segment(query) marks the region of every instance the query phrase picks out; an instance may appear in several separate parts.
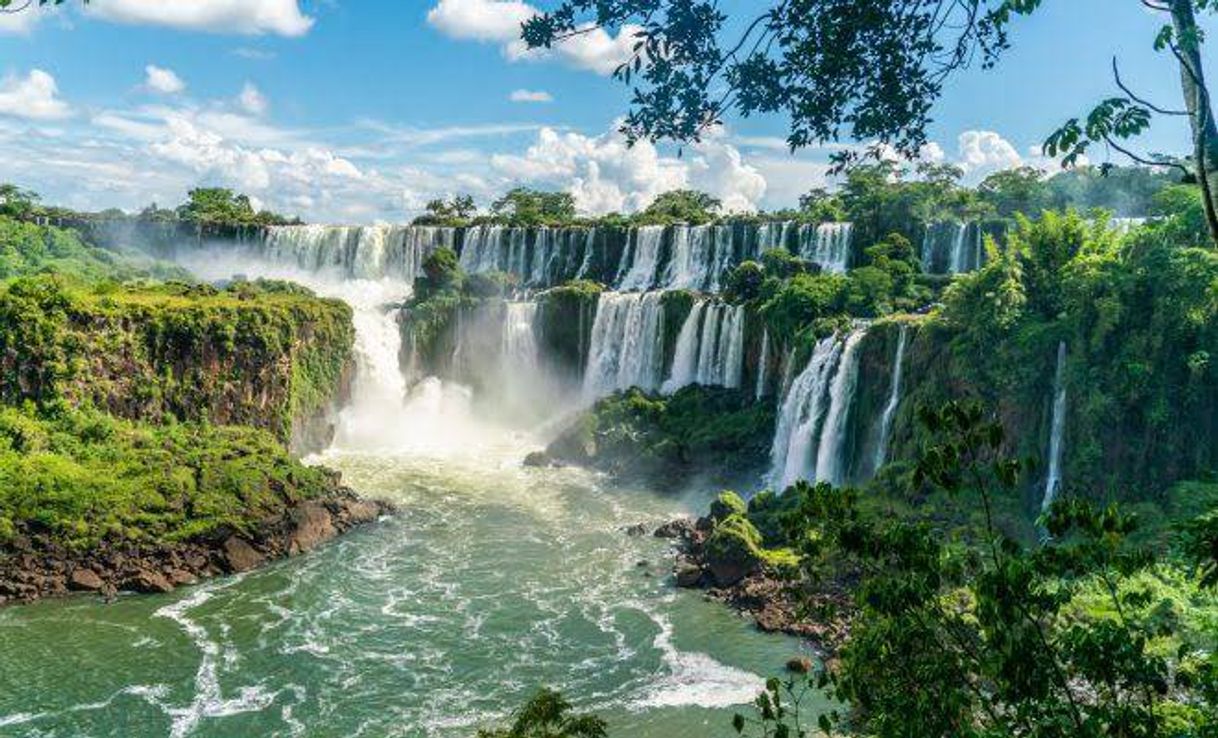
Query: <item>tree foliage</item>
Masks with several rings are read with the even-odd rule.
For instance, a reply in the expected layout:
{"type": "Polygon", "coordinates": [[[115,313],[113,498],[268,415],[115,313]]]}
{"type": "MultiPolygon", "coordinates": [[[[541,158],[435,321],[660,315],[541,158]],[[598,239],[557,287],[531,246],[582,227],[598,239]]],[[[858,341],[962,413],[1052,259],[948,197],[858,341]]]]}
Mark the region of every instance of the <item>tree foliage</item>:
{"type": "Polygon", "coordinates": [[[561,694],[553,690],[543,688],[515,713],[511,726],[507,728],[479,731],[478,738],[606,738],[608,725],[598,716],[573,714],[573,707],[561,694]]]}
{"type": "Polygon", "coordinates": [[[491,209],[494,214],[509,219],[512,223],[522,225],[561,225],[569,222],[575,218],[576,212],[574,198],[569,192],[547,192],[524,187],[518,187],[511,190],[492,204],[491,209]]]}

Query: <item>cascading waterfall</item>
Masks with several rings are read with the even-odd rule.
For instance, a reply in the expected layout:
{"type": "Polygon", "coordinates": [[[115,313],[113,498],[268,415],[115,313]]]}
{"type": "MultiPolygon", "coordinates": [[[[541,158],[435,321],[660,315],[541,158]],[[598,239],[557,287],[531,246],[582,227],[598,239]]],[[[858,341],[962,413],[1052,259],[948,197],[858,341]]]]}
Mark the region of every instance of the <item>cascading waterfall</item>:
{"type": "Polygon", "coordinates": [[[1054,394],[1048,462],[1048,471],[1046,477],[1044,495],[1042,503],[1042,510],[1048,510],[1056,499],[1061,485],[1061,468],[1064,450],[1064,433],[1067,408],[1067,393],[1064,377],[1067,349],[1066,343],[1061,341],[1058,348],[1054,384],[1054,394]]]}
{"type": "Polygon", "coordinates": [[[323,274],[340,279],[374,279],[389,278],[412,281],[419,274],[424,257],[440,247],[454,247],[456,235],[454,229],[423,226],[365,226],[359,227],[306,225],[302,226],[276,226],[267,228],[263,238],[245,244],[250,256],[266,263],[302,270],[310,274],[323,274]]]}
{"type": "Polygon", "coordinates": [[[683,324],[678,336],[674,352],[673,364],[669,379],[663,384],[663,392],[671,393],[682,387],[692,383],[698,374],[699,351],[701,334],[700,329],[704,310],[708,302],[704,300],[696,300],[683,324]]]}
{"type": "Polygon", "coordinates": [[[584,399],[589,402],[617,391],[635,386],[652,392],[661,385],[663,366],[663,315],[662,294],[658,292],[636,293],[604,292],[599,298],[591,336],[589,354],[583,387],[584,399]]]}
{"type": "Polygon", "coordinates": [[[793,379],[781,405],[771,452],[770,485],[777,490],[784,490],[799,479],[809,477],[808,469],[811,465],[811,449],[824,414],[823,403],[828,385],[840,357],[842,343],[837,336],[831,336],[818,342],[805,369],[793,379]]]}
{"type": "Polygon", "coordinates": [[[823,223],[815,226],[809,225],[802,225],[799,231],[799,256],[817,264],[826,272],[843,273],[848,269],[853,229],[852,223],[823,223]]]}
{"type": "Polygon", "coordinates": [[[671,393],[690,384],[739,388],[743,379],[745,314],[743,306],[733,306],[709,300],[696,300],[678,335],[671,372],[661,388],[664,393],[671,393]]]}
{"type": "Polygon", "coordinates": [[[716,292],[720,290],[720,283],[723,273],[732,265],[735,251],[733,229],[729,226],[674,226],[672,230],[672,251],[661,285],[664,289],[690,289],[716,292]]]}
{"type": "Polygon", "coordinates": [[[873,471],[877,472],[887,460],[888,449],[894,418],[900,402],[903,373],[903,366],[907,343],[908,325],[902,324],[900,328],[898,342],[893,367],[890,394],[882,414],[876,448],[873,460],[873,471]]]}
{"type": "Polygon", "coordinates": [[[760,400],[764,397],[767,387],[770,356],[770,340],[768,332],[768,328],[764,328],[759,357],[757,379],[755,389],[755,399],[760,400]]]}
{"type": "Polygon", "coordinates": [[[842,353],[842,357],[830,389],[830,406],[821,432],[815,471],[815,481],[840,486],[846,481],[846,464],[845,453],[849,415],[852,407],[859,376],[858,349],[866,330],[860,329],[848,335],[842,353]]]}
{"type": "Polygon", "coordinates": [[[623,262],[619,269],[618,288],[623,291],[642,290],[650,289],[654,285],[659,264],[664,228],[660,226],[645,226],[635,229],[631,239],[632,245],[623,252],[623,262]],[[622,272],[624,266],[627,271],[622,272]]]}
{"type": "Polygon", "coordinates": [[[839,485],[844,483],[848,464],[845,457],[849,417],[858,381],[858,348],[867,331],[860,327],[844,337],[832,336],[819,341],[806,368],[794,380],[782,402],[771,452],[771,468],[768,481],[773,488],[782,491],[800,479],[839,485]]]}
{"type": "Polygon", "coordinates": [[[950,221],[928,224],[922,247],[921,258],[924,271],[931,274],[959,274],[976,270],[984,265],[985,258],[983,242],[984,235],[980,224],[950,221]]]}
{"type": "Polygon", "coordinates": [[[505,371],[512,375],[526,377],[537,371],[540,363],[540,358],[535,331],[535,323],[539,305],[535,302],[509,302],[505,306],[502,335],[502,359],[505,371]]]}
{"type": "Polygon", "coordinates": [[[851,257],[852,226],[848,223],[827,223],[816,226],[787,221],[747,226],[724,224],[697,226],[644,226],[627,228],[615,271],[601,275],[603,260],[597,261],[596,245],[612,249],[612,237],[598,241],[596,227],[517,227],[488,224],[460,228],[433,226],[334,226],[314,225],[269,227],[263,235],[242,243],[251,257],[316,274],[324,272],[345,279],[412,278],[417,274],[426,255],[441,247],[458,250],[461,269],[470,274],[505,272],[517,275],[520,287],[539,290],[580,278],[602,279],[619,291],[645,291],[655,289],[686,289],[708,292],[721,291],[723,277],[743,259],[758,258],[765,249],[783,248],[819,264],[827,272],[845,272],[851,257]]]}

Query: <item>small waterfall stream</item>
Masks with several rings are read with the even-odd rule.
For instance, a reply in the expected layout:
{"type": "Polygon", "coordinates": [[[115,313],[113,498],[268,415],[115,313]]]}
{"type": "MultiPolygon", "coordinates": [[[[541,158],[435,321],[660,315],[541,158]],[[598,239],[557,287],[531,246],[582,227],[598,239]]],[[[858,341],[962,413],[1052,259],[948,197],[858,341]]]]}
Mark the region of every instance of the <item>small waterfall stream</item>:
{"type": "Polygon", "coordinates": [[[876,448],[873,459],[873,473],[878,472],[887,460],[888,451],[893,421],[900,401],[903,375],[903,364],[907,346],[908,326],[902,323],[900,329],[896,353],[894,358],[890,394],[881,417],[876,448]]]}
{"type": "Polygon", "coordinates": [[[1062,479],[1061,470],[1064,448],[1064,435],[1067,407],[1067,392],[1064,377],[1067,349],[1067,344],[1063,340],[1058,347],[1053,392],[1053,402],[1050,441],[1048,455],[1048,468],[1045,483],[1042,511],[1047,511],[1053,504],[1059,492],[1062,479]]]}

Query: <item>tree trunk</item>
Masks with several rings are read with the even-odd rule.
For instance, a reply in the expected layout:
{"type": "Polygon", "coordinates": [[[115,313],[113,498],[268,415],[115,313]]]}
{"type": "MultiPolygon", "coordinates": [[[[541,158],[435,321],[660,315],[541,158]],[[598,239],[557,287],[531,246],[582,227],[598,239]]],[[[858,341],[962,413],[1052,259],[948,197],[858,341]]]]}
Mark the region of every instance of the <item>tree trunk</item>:
{"type": "Polygon", "coordinates": [[[1171,12],[1175,36],[1175,46],[1180,68],[1184,100],[1192,129],[1194,166],[1197,179],[1201,187],[1205,203],[1206,214],[1212,242],[1218,245],[1218,126],[1215,121],[1200,55],[1201,32],[1197,25],[1193,0],[1172,0],[1171,12]]]}

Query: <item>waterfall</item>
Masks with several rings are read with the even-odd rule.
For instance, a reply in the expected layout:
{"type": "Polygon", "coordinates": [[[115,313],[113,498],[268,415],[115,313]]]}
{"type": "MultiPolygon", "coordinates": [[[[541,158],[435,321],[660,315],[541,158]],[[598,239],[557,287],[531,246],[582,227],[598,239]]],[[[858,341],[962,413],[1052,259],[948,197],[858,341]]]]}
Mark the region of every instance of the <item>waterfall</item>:
{"type": "Polygon", "coordinates": [[[636,386],[651,392],[660,386],[663,363],[663,317],[662,294],[658,292],[632,293],[605,292],[600,296],[591,336],[588,363],[585,373],[583,389],[585,400],[592,401],[615,391],[636,386]]]}
{"type": "Polygon", "coordinates": [[[734,230],[731,226],[720,225],[713,228],[713,251],[709,271],[704,281],[704,289],[710,292],[720,292],[722,288],[722,279],[726,272],[733,267],[736,257],[734,230]]]}
{"type": "Polygon", "coordinates": [[[845,482],[848,463],[846,458],[848,422],[858,380],[858,349],[867,330],[860,327],[845,336],[831,336],[818,342],[806,367],[793,381],[781,405],[771,452],[771,469],[767,479],[774,489],[781,491],[801,479],[840,485],[845,482]]]}
{"type": "Polygon", "coordinates": [[[1054,384],[1054,396],[1052,414],[1048,464],[1042,508],[1045,512],[1051,507],[1059,492],[1061,483],[1061,468],[1064,449],[1064,432],[1067,407],[1067,391],[1065,386],[1064,377],[1067,349],[1066,343],[1062,340],[1058,347],[1054,384]]]}
{"type": "Polygon", "coordinates": [[[645,290],[651,288],[655,283],[664,231],[662,226],[643,226],[633,230],[633,248],[624,250],[622,263],[619,267],[619,271],[628,264],[629,268],[619,280],[618,289],[624,291],[645,290]]]}
{"type": "Polygon", "coordinates": [[[771,452],[771,469],[768,482],[775,490],[782,491],[799,479],[812,477],[811,448],[824,413],[823,405],[827,387],[841,355],[841,343],[838,337],[832,336],[818,342],[806,367],[792,382],[781,405],[771,452]]]}
{"type": "Polygon", "coordinates": [[[535,321],[539,305],[535,302],[508,302],[505,306],[502,334],[502,356],[505,370],[511,374],[522,377],[530,375],[539,369],[539,352],[535,334],[535,321]]]}
{"type": "Polygon", "coordinates": [[[276,226],[267,228],[263,238],[242,244],[250,256],[268,264],[301,270],[309,274],[320,274],[339,279],[370,279],[393,278],[411,283],[419,274],[425,256],[440,247],[452,247],[457,233],[451,228],[405,226],[369,226],[359,227],[306,225],[302,226],[276,226]]]}
{"type": "Polygon", "coordinates": [[[876,448],[873,461],[873,471],[877,473],[887,460],[888,447],[893,423],[900,400],[903,371],[903,364],[906,351],[908,327],[906,324],[901,324],[897,347],[893,365],[893,370],[889,397],[882,414],[876,448]]]}
{"type": "Polygon", "coordinates": [[[583,250],[582,260],[574,279],[584,279],[588,273],[592,262],[593,250],[596,238],[596,228],[589,228],[584,231],[583,250]]]}
{"type": "Polygon", "coordinates": [[[767,327],[763,329],[763,336],[759,355],[758,370],[755,392],[755,399],[759,401],[763,398],[765,394],[768,377],[770,345],[770,340],[767,327]]]}
{"type": "Polygon", "coordinates": [[[725,332],[720,341],[721,352],[720,363],[723,386],[730,388],[738,388],[742,385],[745,356],[745,328],[746,316],[744,306],[726,307],[730,314],[725,324],[725,332]]]}
{"type": "Polygon", "coordinates": [[[814,478],[819,482],[823,481],[839,487],[846,481],[847,461],[845,454],[849,416],[858,382],[858,349],[866,330],[855,330],[847,337],[839,366],[830,389],[830,405],[820,437],[814,478]]]}
{"type": "Polygon", "coordinates": [[[961,274],[981,268],[985,263],[984,244],[984,234],[980,224],[949,221],[928,224],[923,242],[921,256],[923,271],[932,274],[961,274]]]}
{"type": "Polygon", "coordinates": [[[671,370],[662,387],[663,393],[671,393],[685,386],[696,383],[705,386],[718,386],[738,389],[742,383],[744,363],[744,332],[745,314],[743,306],[733,306],[709,300],[697,300],[679,332],[671,370]]]}
{"type": "Polygon", "coordinates": [[[702,289],[711,256],[707,248],[709,228],[705,226],[693,227],[679,225],[672,228],[672,251],[663,281],[663,287],[670,289],[702,289]]]}
{"type": "Polygon", "coordinates": [[[806,225],[800,227],[799,236],[799,256],[820,266],[824,272],[843,273],[848,269],[853,228],[852,223],[823,223],[816,226],[806,225]]]}
{"type": "Polygon", "coordinates": [[[668,379],[663,386],[663,393],[670,394],[680,388],[693,383],[696,379],[698,371],[701,320],[708,301],[696,300],[678,335],[674,353],[673,365],[668,379]]]}

